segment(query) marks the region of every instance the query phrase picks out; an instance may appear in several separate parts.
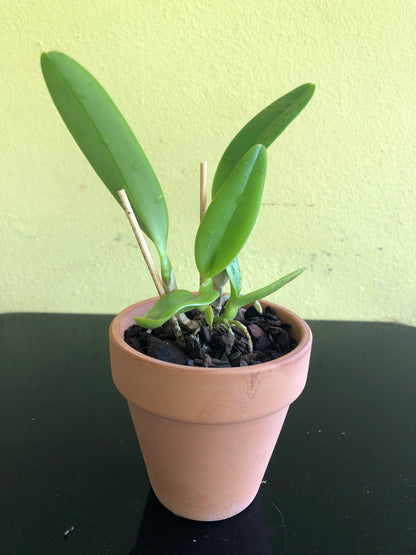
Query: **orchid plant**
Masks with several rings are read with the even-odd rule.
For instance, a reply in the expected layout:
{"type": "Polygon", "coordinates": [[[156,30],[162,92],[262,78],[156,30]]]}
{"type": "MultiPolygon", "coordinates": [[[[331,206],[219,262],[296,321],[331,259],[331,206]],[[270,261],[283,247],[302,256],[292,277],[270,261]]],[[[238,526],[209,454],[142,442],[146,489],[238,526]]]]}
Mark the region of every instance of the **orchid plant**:
{"type": "Polygon", "coordinates": [[[160,298],[143,317],[137,317],[136,321],[145,328],[158,328],[171,319],[178,339],[184,326],[196,331],[204,318],[210,327],[220,324],[225,325],[230,329],[240,307],[253,303],[260,308],[258,300],[274,292],[301,274],[305,268],[301,268],[259,289],[245,294],[241,294],[241,275],[237,257],[252,232],[261,207],[266,175],[267,149],[308,103],[316,86],[306,83],[286,94],[265,108],[246,124],[227,147],[217,167],[212,185],[212,199],[207,208],[202,208],[203,216],[196,234],[194,254],[200,277],[200,287],[197,294],[177,287],[172,265],[167,254],[168,214],[164,195],[155,173],[135,136],[122,115],[105,90],[89,72],[73,59],[60,52],[53,51],[41,55],[42,72],[53,101],[71,134],[98,175],[112,194],[136,223],[138,230],[142,230],[154,244],[160,259],[160,275],[154,275],[160,298]],[[191,320],[184,314],[194,308],[197,315],[191,320]],[[222,293],[228,281],[230,286],[229,294],[222,293]]]}

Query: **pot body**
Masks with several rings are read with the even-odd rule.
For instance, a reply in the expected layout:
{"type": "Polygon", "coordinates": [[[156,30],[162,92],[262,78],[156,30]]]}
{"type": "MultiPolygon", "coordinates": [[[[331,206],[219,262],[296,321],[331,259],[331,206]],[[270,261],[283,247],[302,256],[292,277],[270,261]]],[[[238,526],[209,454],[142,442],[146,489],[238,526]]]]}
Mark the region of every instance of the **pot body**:
{"type": "Polygon", "coordinates": [[[234,368],[206,368],[182,366],[153,359],[133,349],[124,342],[124,331],[134,323],[134,318],[147,312],[157,299],[150,299],[128,307],[113,319],[110,328],[110,352],[113,381],[120,392],[127,400],[152,487],[160,502],[174,513],[185,518],[204,521],[222,520],[239,513],[249,505],[257,493],[284,421],[289,406],[301,393],[306,383],[312,340],[312,334],[307,324],[291,311],[271,303],[261,303],[273,307],[283,322],[291,324],[291,333],[299,345],[290,353],[278,359],[258,365],[234,368]]]}

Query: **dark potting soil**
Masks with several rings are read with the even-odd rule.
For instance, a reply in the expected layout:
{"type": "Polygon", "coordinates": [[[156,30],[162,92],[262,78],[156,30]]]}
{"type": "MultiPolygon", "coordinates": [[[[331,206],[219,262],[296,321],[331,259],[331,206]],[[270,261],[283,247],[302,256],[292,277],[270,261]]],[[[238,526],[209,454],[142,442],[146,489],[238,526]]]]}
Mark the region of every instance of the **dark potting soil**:
{"type": "MultiPolygon", "coordinates": [[[[138,325],[133,325],[125,331],[124,338],[127,344],[136,350],[157,359],[172,363],[192,366],[211,367],[234,367],[260,364],[280,357],[288,353],[296,347],[297,343],[289,334],[291,326],[282,322],[272,307],[266,307],[261,316],[254,307],[240,309],[235,319],[242,323],[247,329],[253,342],[253,351],[249,352],[248,341],[243,331],[235,325],[232,326],[232,333],[221,328],[210,330],[208,326],[202,325],[199,333],[195,336],[190,334],[185,336],[186,348],[179,347],[172,331],[169,322],[159,328],[152,330],[147,330],[138,325]]],[[[188,313],[189,318],[193,315],[188,313]]]]}

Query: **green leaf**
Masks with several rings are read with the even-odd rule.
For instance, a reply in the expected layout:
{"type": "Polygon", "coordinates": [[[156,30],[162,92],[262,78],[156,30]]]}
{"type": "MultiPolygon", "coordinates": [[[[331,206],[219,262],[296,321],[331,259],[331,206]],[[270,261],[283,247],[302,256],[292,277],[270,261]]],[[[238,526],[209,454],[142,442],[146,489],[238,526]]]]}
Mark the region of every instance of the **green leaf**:
{"type": "Polygon", "coordinates": [[[204,316],[205,314],[205,319],[210,329],[212,329],[212,325],[214,320],[214,315],[213,310],[211,305],[208,305],[205,311],[204,316]]]}
{"type": "Polygon", "coordinates": [[[237,297],[231,297],[226,304],[222,317],[228,320],[234,319],[240,307],[251,304],[258,300],[263,298],[273,293],[303,273],[306,268],[303,267],[279,279],[267,286],[244,295],[237,297]]]}
{"type": "Polygon", "coordinates": [[[261,145],[255,145],[242,158],[226,182],[211,202],[200,224],[195,241],[195,259],[200,275],[205,280],[223,271],[236,257],[248,238],[256,222],[261,205],[266,174],[267,158],[266,149],[261,145]]]}
{"type": "Polygon", "coordinates": [[[215,174],[212,187],[212,199],[216,195],[244,154],[255,144],[262,144],[268,148],[273,142],[296,117],[308,103],[313,94],[315,89],[315,85],[306,83],[286,94],[274,102],[264,109],[245,125],[241,131],[235,136],[225,151],[220,161],[215,174]]]}
{"type": "Polygon", "coordinates": [[[165,200],[157,178],[150,164],[136,138],[116,106],[103,88],[90,73],[73,59],[59,52],[50,52],[41,54],[41,64],[43,75],[52,98],[68,129],[94,169],[118,202],[117,190],[125,189],[137,219],[142,229],[154,242],[161,256],[165,254],[168,228],[168,216],[165,200]]]}
{"type": "Polygon", "coordinates": [[[239,297],[241,290],[241,274],[239,266],[238,260],[236,257],[227,267],[227,274],[230,282],[231,292],[231,297],[239,297]]]}
{"type": "Polygon", "coordinates": [[[212,288],[212,286],[201,290],[198,296],[193,295],[190,291],[179,289],[172,291],[161,297],[145,315],[144,317],[136,317],[135,320],[139,325],[145,328],[152,329],[160,327],[171,318],[175,315],[196,308],[204,307],[213,302],[218,298],[219,293],[212,288]]]}

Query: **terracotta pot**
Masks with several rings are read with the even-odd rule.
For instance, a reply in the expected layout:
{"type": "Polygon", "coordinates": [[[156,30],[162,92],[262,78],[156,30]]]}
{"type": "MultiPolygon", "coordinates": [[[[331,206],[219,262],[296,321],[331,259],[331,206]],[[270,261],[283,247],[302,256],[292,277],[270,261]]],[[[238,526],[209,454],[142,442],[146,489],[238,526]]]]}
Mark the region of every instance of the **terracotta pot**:
{"type": "Polygon", "coordinates": [[[307,324],[291,311],[268,302],[262,304],[272,306],[284,322],[291,324],[291,333],[299,345],[290,353],[276,360],[257,365],[228,369],[191,367],[163,362],[140,353],[123,342],[124,331],[134,323],[134,317],[145,313],[157,299],[150,299],[128,307],[115,317],[110,326],[110,350],[112,374],[115,385],[127,400],[152,488],[162,504],[176,514],[189,519],[205,521],[221,520],[239,513],[251,503],[257,493],[283,424],[289,406],[300,394],[305,386],[312,342],[312,334],[307,324]]]}

